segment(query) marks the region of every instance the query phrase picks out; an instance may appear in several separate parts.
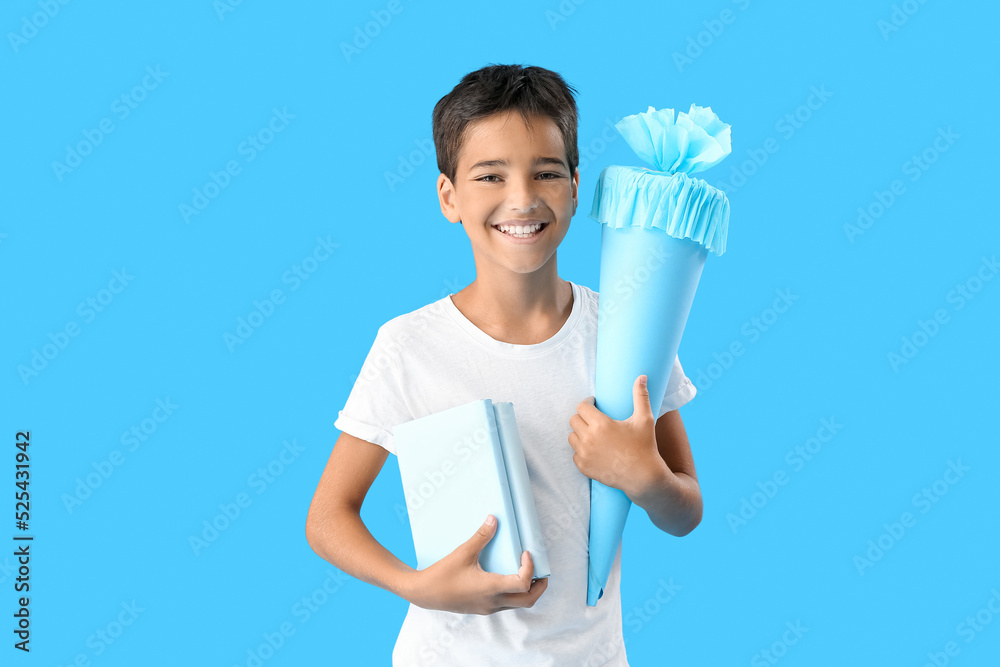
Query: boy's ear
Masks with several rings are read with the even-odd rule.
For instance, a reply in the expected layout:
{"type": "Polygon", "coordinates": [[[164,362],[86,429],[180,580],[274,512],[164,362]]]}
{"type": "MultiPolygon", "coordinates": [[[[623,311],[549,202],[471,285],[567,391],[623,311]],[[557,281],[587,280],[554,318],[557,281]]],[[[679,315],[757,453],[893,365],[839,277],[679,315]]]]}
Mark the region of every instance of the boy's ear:
{"type": "Polygon", "coordinates": [[[578,203],[579,181],[579,169],[578,167],[574,170],[573,179],[572,195],[573,201],[573,214],[575,215],[578,203]]]}
{"type": "Polygon", "coordinates": [[[437,182],[437,189],[440,207],[443,215],[452,223],[461,222],[461,216],[456,204],[454,186],[451,181],[445,174],[440,173],[437,182]]]}

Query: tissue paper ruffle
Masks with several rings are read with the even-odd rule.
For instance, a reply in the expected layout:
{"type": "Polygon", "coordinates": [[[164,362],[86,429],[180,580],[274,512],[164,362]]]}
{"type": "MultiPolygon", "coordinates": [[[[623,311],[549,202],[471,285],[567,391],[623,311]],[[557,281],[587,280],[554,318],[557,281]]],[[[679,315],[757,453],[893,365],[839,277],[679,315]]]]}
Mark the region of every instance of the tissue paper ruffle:
{"type": "Polygon", "coordinates": [[[690,174],[708,169],[724,159],[731,151],[731,126],[722,122],[710,107],[702,107],[692,104],[689,113],[680,112],[675,116],[674,110],[668,108],[657,110],[650,106],[647,112],[623,117],[615,126],[636,154],[659,171],[690,174]]]}
{"type": "Polygon", "coordinates": [[[672,237],[691,239],[703,245],[716,256],[724,254],[728,232],[730,208],[728,199],[723,192],[700,179],[690,177],[682,172],[671,174],[636,167],[610,166],[604,169],[598,178],[590,217],[600,223],[616,228],[632,226],[661,228],[672,237]]]}

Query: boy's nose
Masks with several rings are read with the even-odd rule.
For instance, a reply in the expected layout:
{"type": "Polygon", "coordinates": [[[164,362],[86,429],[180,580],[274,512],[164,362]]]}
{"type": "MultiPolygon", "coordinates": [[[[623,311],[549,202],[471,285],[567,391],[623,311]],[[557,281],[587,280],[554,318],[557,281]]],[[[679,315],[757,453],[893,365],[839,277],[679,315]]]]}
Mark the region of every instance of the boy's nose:
{"type": "Polygon", "coordinates": [[[508,203],[511,208],[518,211],[523,212],[529,211],[538,206],[539,200],[538,192],[536,191],[534,183],[516,180],[511,183],[508,193],[508,203]]]}

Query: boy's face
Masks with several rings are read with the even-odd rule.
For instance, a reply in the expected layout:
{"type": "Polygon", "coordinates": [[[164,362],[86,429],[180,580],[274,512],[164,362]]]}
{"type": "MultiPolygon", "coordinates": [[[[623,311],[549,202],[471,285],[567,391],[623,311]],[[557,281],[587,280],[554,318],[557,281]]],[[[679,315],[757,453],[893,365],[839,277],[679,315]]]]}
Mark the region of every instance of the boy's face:
{"type": "Polygon", "coordinates": [[[563,139],[554,121],[546,116],[532,116],[528,128],[517,111],[507,111],[484,118],[468,125],[460,153],[454,183],[443,174],[438,177],[438,192],[442,213],[453,223],[461,222],[473,248],[478,274],[488,268],[483,262],[518,273],[532,273],[549,262],[566,233],[578,202],[579,171],[570,175],[563,139]],[[519,225],[526,228],[520,237],[500,230],[500,225],[519,225]],[[542,224],[539,231],[531,233],[531,225],[542,224]]]}

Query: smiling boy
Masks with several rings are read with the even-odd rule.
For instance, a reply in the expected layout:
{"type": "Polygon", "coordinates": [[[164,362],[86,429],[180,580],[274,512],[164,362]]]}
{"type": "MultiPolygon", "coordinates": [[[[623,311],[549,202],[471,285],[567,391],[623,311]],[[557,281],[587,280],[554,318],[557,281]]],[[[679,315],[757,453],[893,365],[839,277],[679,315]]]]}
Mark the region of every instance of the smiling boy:
{"type": "Polygon", "coordinates": [[[677,409],[696,395],[676,358],[664,399],[654,414],[642,375],[633,386],[634,413],[628,420],[611,420],[593,405],[598,294],[588,288],[559,278],[556,253],[578,205],[577,110],[572,90],[557,73],[537,67],[495,65],[470,73],[434,107],[433,132],[440,170],[437,189],[442,215],[468,235],[476,267],[476,279],[462,290],[382,325],[335,426],[342,431],[319,482],[307,517],[306,537],[317,554],[351,575],[395,593],[411,603],[393,651],[393,665],[628,665],[621,633],[620,548],[599,605],[587,607],[590,479],[621,489],[665,532],[684,536],[701,521],[702,502],[689,444],[677,409]],[[551,569],[550,578],[532,580],[533,563],[526,551],[518,574],[502,575],[482,571],[477,557],[496,532],[490,520],[449,556],[418,572],[376,542],[359,517],[364,497],[393,447],[393,426],[480,398],[513,402],[551,569]]]}

